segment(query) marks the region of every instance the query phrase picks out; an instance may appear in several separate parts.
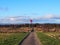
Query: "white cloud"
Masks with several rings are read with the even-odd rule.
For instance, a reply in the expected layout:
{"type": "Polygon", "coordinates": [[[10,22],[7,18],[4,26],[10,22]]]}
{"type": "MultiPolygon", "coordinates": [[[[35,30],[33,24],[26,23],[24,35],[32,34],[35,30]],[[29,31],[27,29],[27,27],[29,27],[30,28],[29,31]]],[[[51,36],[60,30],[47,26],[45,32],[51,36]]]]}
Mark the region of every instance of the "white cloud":
{"type": "Polygon", "coordinates": [[[50,19],[54,17],[52,14],[49,14],[42,17],[45,19],[50,19]]]}
{"type": "Polygon", "coordinates": [[[54,21],[59,22],[60,22],[60,19],[58,19],[54,21]]]}
{"type": "Polygon", "coordinates": [[[10,18],[10,21],[14,21],[16,19],[14,18],[10,18]]]}
{"type": "Polygon", "coordinates": [[[51,19],[55,16],[51,14],[47,14],[49,15],[39,16],[31,19],[37,19],[35,20],[44,19],[51,19]]]}
{"type": "MultiPolygon", "coordinates": [[[[47,15],[38,17],[31,18],[33,21],[34,22],[50,22],[48,23],[55,22],[60,22],[60,16],[57,16],[50,14],[47,15]]],[[[30,22],[30,18],[29,17],[23,17],[19,16],[21,17],[18,16],[16,17],[12,17],[6,18],[2,20],[0,20],[0,22],[9,22],[13,23],[14,21],[14,23],[23,22],[28,22],[26,23],[30,22]]]]}

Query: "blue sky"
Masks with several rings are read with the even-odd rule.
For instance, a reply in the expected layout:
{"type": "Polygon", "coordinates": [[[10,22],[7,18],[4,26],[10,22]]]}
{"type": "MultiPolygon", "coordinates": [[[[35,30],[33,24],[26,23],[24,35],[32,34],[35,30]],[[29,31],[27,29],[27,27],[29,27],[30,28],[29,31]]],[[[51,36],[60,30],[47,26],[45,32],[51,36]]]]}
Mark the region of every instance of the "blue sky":
{"type": "MultiPolygon", "coordinates": [[[[60,19],[56,19],[54,18],[60,18],[60,0],[0,0],[0,19],[5,19],[6,17],[10,17],[23,16],[28,16],[32,18],[36,18],[33,20],[37,21],[35,20],[39,20],[39,22],[44,23],[52,23],[50,22],[56,23],[60,23],[60,20],[59,22],[60,19]],[[53,17],[54,19],[52,19],[50,18],[53,17]],[[44,18],[45,16],[46,18],[44,18]],[[47,16],[48,17],[46,17],[46,16],[47,16]],[[38,17],[39,17],[39,18],[38,19],[38,17]],[[42,18],[43,18],[43,19],[42,20],[42,18]]],[[[4,20],[3,22],[5,23],[4,20]]],[[[18,20],[18,19],[17,18],[17,20],[18,20]]],[[[1,20],[1,22],[2,22],[2,21],[1,20]]],[[[9,22],[10,22],[10,21],[9,20],[9,22]]]]}

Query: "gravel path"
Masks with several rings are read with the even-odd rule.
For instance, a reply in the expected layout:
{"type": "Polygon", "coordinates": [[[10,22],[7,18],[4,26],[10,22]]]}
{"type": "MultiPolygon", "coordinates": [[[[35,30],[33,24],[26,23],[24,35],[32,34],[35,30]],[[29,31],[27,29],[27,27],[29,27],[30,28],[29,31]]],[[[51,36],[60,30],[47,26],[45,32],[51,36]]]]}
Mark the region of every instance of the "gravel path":
{"type": "Polygon", "coordinates": [[[23,41],[21,45],[41,45],[41,44],[35,32],[31,32],[29,36],[23,41]]]}

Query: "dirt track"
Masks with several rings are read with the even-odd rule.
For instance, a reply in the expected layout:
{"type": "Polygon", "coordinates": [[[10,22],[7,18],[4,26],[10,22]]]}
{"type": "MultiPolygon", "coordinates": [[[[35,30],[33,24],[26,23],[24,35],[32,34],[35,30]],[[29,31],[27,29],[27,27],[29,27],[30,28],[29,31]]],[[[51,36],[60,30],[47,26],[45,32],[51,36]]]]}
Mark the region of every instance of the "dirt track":
{"type": "Polygon", "coordinates": [[[29,36],[23,41],[21,45],[41,45],[41,44],[35,32],[31,32],[29,36]]]}

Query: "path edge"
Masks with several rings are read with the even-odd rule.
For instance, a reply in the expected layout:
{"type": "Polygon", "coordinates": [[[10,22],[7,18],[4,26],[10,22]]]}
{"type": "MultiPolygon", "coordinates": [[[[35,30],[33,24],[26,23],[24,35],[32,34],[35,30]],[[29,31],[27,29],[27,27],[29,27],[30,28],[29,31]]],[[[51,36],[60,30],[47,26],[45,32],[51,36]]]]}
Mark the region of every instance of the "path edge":
{"type": "Polygon", "coordinates": [[[29,36],[31,32],[29,33],[22,39],[18,45],[21,45],[24,40],[29,36]]]}

